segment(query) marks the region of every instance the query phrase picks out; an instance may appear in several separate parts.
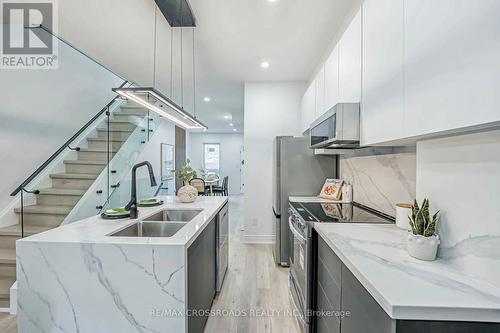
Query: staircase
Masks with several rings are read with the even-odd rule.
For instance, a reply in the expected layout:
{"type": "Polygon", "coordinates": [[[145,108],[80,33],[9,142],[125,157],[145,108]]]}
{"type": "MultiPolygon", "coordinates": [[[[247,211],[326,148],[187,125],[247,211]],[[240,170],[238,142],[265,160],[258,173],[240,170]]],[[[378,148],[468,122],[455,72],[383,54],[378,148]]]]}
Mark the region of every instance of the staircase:
{"type": "MultiPolygon", "coordinates": [[[[108,133],[106,119],[98,126],[92,135],[86,138],[89,148],[82,148],[77,153],[77,159],[64,161],[65,172],[61,173],[50,174],[52,187],[37,190],[41,192],[36,196],[36,204],[24,206],[24,231],[25,237],[51,229],[59,226],[71,211],[107,165],[107,153],[106,149],[108,133]]],[[[16,268],[15,241],[21,238],[21,226],[20,221],[17,225],[0,228],[0,308],[9,308],[9,294],[10,288],[16,279],[16,268]]],[[[121,147],[140,122],[147,114],[147,110],[140,106],[128,103],[115,112],[110,117],[109,129],[110,145],[110,159],[119,151],[121,147]]],[[[20,217],[21,209],[16,207],[15,211],[20,217]]]]}

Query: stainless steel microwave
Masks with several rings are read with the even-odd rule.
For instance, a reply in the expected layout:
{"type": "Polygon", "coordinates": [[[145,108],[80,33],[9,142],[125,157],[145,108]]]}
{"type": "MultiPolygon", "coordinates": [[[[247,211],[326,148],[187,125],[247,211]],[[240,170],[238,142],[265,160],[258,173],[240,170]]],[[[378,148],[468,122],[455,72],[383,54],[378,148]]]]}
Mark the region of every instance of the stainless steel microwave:
{"type": "Polygon", "coordinates": [[[311,124],[309,132],[310,136],[310,148],[355,148],[359,147],[360,137],[360,103],[339,103],[333,107],[311,124]]]}

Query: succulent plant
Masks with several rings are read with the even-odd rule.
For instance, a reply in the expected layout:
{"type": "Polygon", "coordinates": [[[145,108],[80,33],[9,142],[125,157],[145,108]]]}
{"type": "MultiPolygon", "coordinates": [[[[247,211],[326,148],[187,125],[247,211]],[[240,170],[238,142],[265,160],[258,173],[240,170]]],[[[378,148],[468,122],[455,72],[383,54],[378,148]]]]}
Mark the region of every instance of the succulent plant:
{"type": "Polygon", "coordinates": [[[172,174],[173,172],[177,178],[181,180],[185,183],[190,181],[191,179],[196,177],[197,175],[196,171],[190,166],[190,160],[186,158],[186,161],[184,165],[181,169],[176,170],[172,170],[172,174]]]}
{"type": "Polygon", "coordinates": [[[439,211],[431,216],[429,208],[429,201],[426,197],[423,201],[420,207],[415,199],[415,201],[412,207],[411,215],[409,217],[409,222],[412,229],[412,233],[415,235],[421,235],[425,237],[430,237],[436,234],[436,230],[438,219],[439,211]]]}

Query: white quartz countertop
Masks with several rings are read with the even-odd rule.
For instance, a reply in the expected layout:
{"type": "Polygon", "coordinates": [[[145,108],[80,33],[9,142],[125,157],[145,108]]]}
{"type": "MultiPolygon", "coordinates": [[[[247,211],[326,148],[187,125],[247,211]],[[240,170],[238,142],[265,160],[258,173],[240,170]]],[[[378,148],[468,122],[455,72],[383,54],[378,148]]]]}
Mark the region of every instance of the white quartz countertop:
{"type": "Polygon", "coordinates": [[[188,246],[201,232],[204,228],[214,217],[227,201],[227,197],[219,196],[199,196],[194,203],[182,203],[174,196],[158,197],[165,202],[163,205],[154,207],[138,207],[139,214],[137,219],[132,219],[128,218],[116,220],[104,220],[98,215],[72,223],[64,225],[20,240],[17,242],[68,242],[87,243],[110,244],[140,244],[163,245],[184,245],[188,246]],[[203,210],[171,237],[129,237],[107,236],[113,233],[144,219],[164,209],[198,209],[203,210]]]}
{"type": "MultiPolygon", "coordinates": [[[[465,274],[455,267],[451,267],[444,258],[429,262],[414,259],[406,253],[406,232],[393,225],[361,224],[326,224],[316,223],[314,227],[320,235],[392,319],[500,322],[500,288],[486,281],[465,274]]],[[[498,265],[498,258],[490,258],[490,263],[483,262],[481,267],[476,268],[487,270],[489,265],[498,265]]]]}

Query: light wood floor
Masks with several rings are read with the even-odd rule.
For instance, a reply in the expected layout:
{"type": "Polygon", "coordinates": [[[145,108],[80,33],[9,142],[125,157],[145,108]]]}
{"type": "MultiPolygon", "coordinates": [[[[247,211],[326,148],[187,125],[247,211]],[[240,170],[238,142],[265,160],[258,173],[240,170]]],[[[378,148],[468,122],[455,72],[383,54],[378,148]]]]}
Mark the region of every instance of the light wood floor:
{"type": "Polygon", "coordinates": [[[0,332],[5,333],[16,333],[17,331],[16,316],[11,315],[4,313],[0,313],[0,332]]]}
{"type": "MultiPolygon", "coordinates": [[[[230,201],[230,225],[229,266],[221,293],[215,299],[212,307],[214,311],[220,310],[222,314],[217,316],[210,317],[205,328],[205,333],[220,333],[224,332],[253,333],[279,332],[292,333],[299,332],[295,319],[284,313],[291,308],[288,297],[287,282],[288,268],[279,268],[274,264],[271,245],[255,245],[242,243],[244,229],[243,220],[243,211],[244,207],[243,196],[231,196],[230,201]]],[[[17,333],[16,317],[11,315],[0,313],[0,333],[17,333]]]]}
{"type": "Polygon", "coordinates": [[[209,318],[204,333],[215,333],[228,332],[249,333],[282,332],[291,333],[300,332],[294,317],[287,316],[286,311],[291,311],[291,306],[289,301],[287,285],[288,277],[288,268],[278,268],[274,263],[271,245],[264,245],[244,244],[242,240],[244,231],[243,214],[244,205],[242,196],[231,196],[230,201],[230,227],[229,266],[221,293],[215,299],[212,308],[214,310],[239,311],[247,316],[228,315],[214,316],[209,318]]]}

